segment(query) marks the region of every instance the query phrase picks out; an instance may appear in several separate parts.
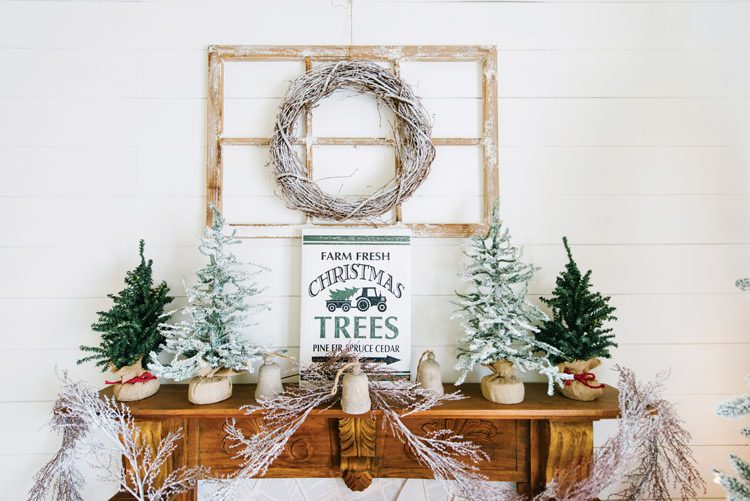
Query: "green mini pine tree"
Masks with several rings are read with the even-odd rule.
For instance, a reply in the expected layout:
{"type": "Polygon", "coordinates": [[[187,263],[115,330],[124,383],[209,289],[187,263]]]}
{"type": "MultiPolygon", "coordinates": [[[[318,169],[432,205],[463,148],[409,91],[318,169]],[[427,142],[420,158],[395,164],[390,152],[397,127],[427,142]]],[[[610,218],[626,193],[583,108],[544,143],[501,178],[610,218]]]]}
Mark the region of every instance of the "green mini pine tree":
{"type": "Polygon", "coordinates": [[[246,300],[262,292],[251,278],[257,273],[251,275],[240,269],[236,256],[227,247],[239,243],[234,231],[230,236],[224,235],[224,218],[215,206],[210,205],[213,215],[213,225],[205,230],[199,249],[201,253],[209,259],[209,263],[197,273],[198,283],[187,288],[188,306],[182,309],[187,318],[176,324],[162,324],[162,331],[166,338],[165,351],[173,354],[172,360],[164,364],[159,361],[156,352],[152,354],[152,369],[159,375],[176,380],[182,380],[224,369],[239,371],[252,371],[252,361],[263,356],[268,350],[263,346],[252,342],[241,331],[248,326],[247,317],[249,310],[257,311],[268,307],[264,304],[249,304],[246,300]]]}
{"type": "Polygon", "coordinates": [[[169,289],[165,281],[154,287],[152,275],[152,260],[146,261],[144,257],[145,241],[141,240],[139,246],[140,263],[135,269],[127,272],[125,278],[126,287],[120,293],[107,295],[114,301],[114,306],[108,311],[98,312],[98,321],[91,326],[93,330],[102,334],[101,345],[92,347],[81,345],[80,350],[93,354],[78,360],[78,364],[93,360],[102,368],[102,372],[112,368],[116,370],[134,363],[139,359],[159,349],[165,339],[159,331],[159,324],[165,320],[164,307],[174,299],[168,296],[169,289]]]}
{"type": "Polygon", "coordinates": [[[331,290],[329,293],[331,300],[348,300],[360,289],[356,287],[351,288],[347,288],[336,290],[331,290]]]}
{"type": "Polygon", "coordinates": [[[459,310],[453,316],[461,319],[466,334],[460,341],[457,368],[461,373],[457,384],[461,384],[476,364],[489,365],[498,360],[506,360],[522,371],[535,371],[547,376],[549,383],[549,394],[553,391],[553,382],[562,383],[563,378],[556,367],[552,365],[547,357],[536,355],[540,351],[555,354],[559,353],[555,348],[536,339],[533,334],[539,330],[533,323],[547,319],[545,314],[526,299],[528,283],[536,270],[533,266],[520,261],[522,251],[511,244],[508,228],[503,228],[497,204],[493,210],[491,225],[486,235],[473,235],[464,254],[471,259],[462,277],[471,284],[471,292],[457,293],[459,310]]]}
{"type": "MultiPolygon", "coordinates": [[[[727,492],[727,499],[730,501],[746,501],[750,500],[750,464],[735,454],[729,455],[730,463],[737,473],[738,476],[732,476],[718,470],[714,470],[717,479],[727,492]]],[[[750,415],[750,394],[740,396],[736,397],[720,404],[717,410],[719,416],[735,419],[745,416],[750,415]]],[[[741,279],[736,282],[737,287],[745,291],[750,290],[750,279],[741,279]]],[[[750,438],[750,427],[741,428],[741,434],[747,438],[750,438]]]]}
{"type": "Polygon", "coordinates": [[[566,237],[562,238],[569,261],[556,280],[556,286],[550,299],[542,298],[543,302],[551,308],[552,318],[544,322],[537,336],[539,340],[559,349],[559,354],[550,353],[550,359],[554,364],[576,360],[586,360],[597,357],[610,358],[609,348],[618,346],[613,340],[612,328],[604,328],[605,322],[615,320],[615,308],[609,305],[610,297],[591,291],[591,269],[583,275],[574,260],[566,237]]]}

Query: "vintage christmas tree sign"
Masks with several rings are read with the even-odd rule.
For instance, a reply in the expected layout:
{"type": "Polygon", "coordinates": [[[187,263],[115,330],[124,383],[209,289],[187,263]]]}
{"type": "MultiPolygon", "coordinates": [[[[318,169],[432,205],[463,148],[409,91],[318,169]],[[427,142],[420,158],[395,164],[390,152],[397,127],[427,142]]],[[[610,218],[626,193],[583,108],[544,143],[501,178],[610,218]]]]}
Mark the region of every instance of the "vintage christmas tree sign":
{"type": "Polygon", "coordinates": [[[402,229],[375,230],[371,229],[304,229],[302,235],[300,360],[310,362],[323,361],[329,352],[341,350],[350,345],[366,359],[385,363],[400,375],[409,376],[411,349],[411,264],[410,231],[402,229]]]}

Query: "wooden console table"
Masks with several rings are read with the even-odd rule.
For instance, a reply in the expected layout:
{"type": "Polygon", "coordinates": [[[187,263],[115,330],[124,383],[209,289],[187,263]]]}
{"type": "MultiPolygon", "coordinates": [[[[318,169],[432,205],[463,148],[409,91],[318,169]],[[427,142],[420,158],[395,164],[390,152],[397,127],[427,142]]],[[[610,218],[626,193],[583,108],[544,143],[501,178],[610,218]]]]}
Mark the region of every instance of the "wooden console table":
{"type": "MultiPolygon", "coordinates": [[[[465,384],[458,388],[469,398],[452,402],[404,419],[417,434],[447,427],[479,444],[491,459],[478,465],[489,480],[517,482],[519,492],[532,494],[539,491],[556,475],[563,484],[569,484],[588,475],[593,452],[593,421],[615,418],[619,415],[617,389],[607,386],[601,399],[593,402],[577,402],[558,395],[546,396],[546,384],[526,384],[526,400],[518,405],[499,405],[483,400],[478,384],[465,384]]],[[[352,490],[366,490],[374,477],[407,478],[432,478],[430,471],[419,464],[406,447],[380,426],[382,417],[376,412],[362,416],[348,416],[337,407],[312,413],[287,445],[284,452],[268,471],[266,477],[280,478],[301,477],[341,477],[352,490]]],[[[203,464],[218,474],[230,473],[239,465],[231,456],[224,430],[226,418],[235,418],[247,434],[257,431],[261,416],[245,415],[238,407],[253,402],[254,385],[235,385],[232,398],[219,403],[199,406],[187,402],[187,387],[183,385],[163,385],[157,394],[145,400],[131,403],[130,408],[138,424],[149,439],[156,443],[168,432],[183,427],[183,441],[165,468],[203,464]]],[[[192,492],[179,498],[192,501],[196,495],[192,492]]],[[[111,387],[101,391],[105,395],[111,395],[111,387]]],[[[128,499],[120,493],[111,499],[128,499]]],[[[453,385],[446,385],[446,391],[453,391],[453,385]]]]}

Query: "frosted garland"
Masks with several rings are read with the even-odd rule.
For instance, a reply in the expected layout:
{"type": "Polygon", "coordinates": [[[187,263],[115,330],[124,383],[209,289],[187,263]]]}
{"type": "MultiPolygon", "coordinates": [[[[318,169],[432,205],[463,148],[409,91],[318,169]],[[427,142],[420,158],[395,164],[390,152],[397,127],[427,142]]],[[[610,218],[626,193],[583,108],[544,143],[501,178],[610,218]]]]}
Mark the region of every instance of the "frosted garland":
{"type": "Polygon", "coordinates": [[[477,445],[448,430],[433,431],[424,436],[416,435],[407,428],[402,418],[416,412],[421,412],[446,402],[466,398],[457,392],[440,395],[420,388],[417,383],[393,377],[391,369],[386,366],[359,359],[356,353],[347,351],[334,354],[326,362],[309,364],[300,369],[304,382],[302,386],[288,386],[283,393],[267,399],[260,400],[254,405],[243,407],[248,414],[258,413],[263,416],[263,423],[257,433],[247,437],[234,420],[227,424],[226,430],[230,448],[236,451],[234,457],[242,462],[241,468],[230,480],[219,483],[214,491],[214,500],[231,500],[240,485],[238,481],[263,475],[276,458],[283,452],[284,446],[311,413],[331,407],[340,399],[340,391],[332,396],[333,379],[338,369],[350,361],[359,360],[370,381],[369,391],[374,410],[381,410],[383,417],[382,426],[387,427],[394,436],[406,443],[419,461],[430,469],[437,479],[452,481],[461,496],[467,496],[482,492],[482,499],[506,499],[507,489],[484,483],[485,478],[474,464],[488,458],[477,445]]]}
{"type": "MultiPolygon", "coordinates": [[[[672,403],[662,398],[665,377],[661,374],[655,381],[643,384],[639,383],[631,369],[616,367],[618,374],[619,403],[621,415],[617,431],[596,453],[590,474],[587,478],[563,491],[559,477],[540,494],[533,501],[577,501],[597,499],[602,492],[621,482],[626,486],[613,497],[634,501],[645,499],[660,501],[671,500],[670,488],[674,489],[682,500],[693,499],[705,491],[705,485],[695,465],[695,460],[689,447],[690,435],[685,429],[672,403]]],[[[558,475],[572,475],[576,472],[557,472],[558,475]]],[[[514,501],[526,499],[517,495],[514,501]]]]}
{"type": "Polygon", "coordinates": [[[224,235],[224,218],[212,204],[213,225],[205,230],[199,249],[201,253],[209,258],[209,264],[197,272],[198,281],[194,286],[186,287],[188,304],[182,311],[189,318],[176,324],[163,324],[159,327],[166,339],[164,350],[174,354],[169,363],[161,364],[155,352],[151,353],[151,369],[159,375],[176,380],[184,380],[196,375],[209,376],[221,369],[252,372],[252,361],[261,358],[268,350],[264,346],[253,343],[242,334],[242,330],[250,325],[247,320],[248,314],[268,308],[263,304],[248,304],[247,299],[262,292],[254,280],[261,270],[249,274],[240,269],[236,258],[227,247],[239,243],[234,231],[228,236],[224,235]]]}
{"type": "Polygon", "coordinates": [[[163,480],[159,479],[162,467],[171,456],[182,437],[182,429],[167,434],[154,449],[150,443],[150,438],[141,432],[127,406],[108,397],[103,397],[94,389],[81,382],[73,382],[64,373],[61,378],[63,387],[55,403],[50,427],[54,430],[63,432],[63,441],[60,449],[53,459],[35,475],[33,485],[27,497],[28,501],[37,501],[45,499],[49,496],[56,501],[82,501],[81,490],[86,482],[79,469],[81,464],[87,463],[98,472],[103,479],[119,482],[121,490],[127,492],[139,501],[166,501],[175,495],[195,487],[197,480],[208,474],[204,467],[191,468],[179,467],[168,474],[163,480]],[[132,467],[126,470],[123,466],[124,460],[132,467]]]}
{"type": "Polygon", "coordinates": [[[554,382],[561,384],[572,376],[561,374],[546,356],[537,356],[534,352],[543,351],[549,354],[560,354],[559,350],[534,338],[533,334],[539,330],[533,323],[547,320],[547,316],[535,306],[526,300],[528,284],[537,268],[521,262],[522,251],[510,243],[509,229],[503,228],[499,215],[499,208],[497,203],[493,210],[491,225],[486,235],[476,235],[471,238],[464,253],[471,260],[461,276],[471,287],[471,292],[457,293],[460,310],[452,316],[460,319],[466,335],[460,341],[458,361],[455,368],[461,372],[456,384],[462,384],[470,371],[478,364],[488,365],[497,360],[507,360],[522,371],[538,372],[548,378],[548,394],[552,395],[554,382]]]}

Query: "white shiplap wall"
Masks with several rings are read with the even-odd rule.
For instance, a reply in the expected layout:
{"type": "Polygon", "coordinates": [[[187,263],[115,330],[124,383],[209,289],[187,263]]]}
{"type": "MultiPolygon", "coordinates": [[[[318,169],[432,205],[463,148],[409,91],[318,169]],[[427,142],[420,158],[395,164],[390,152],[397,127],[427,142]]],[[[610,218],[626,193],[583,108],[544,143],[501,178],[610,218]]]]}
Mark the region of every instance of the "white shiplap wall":
{"type": "MultiPolygon", "coordinates": [[[[78,344],[96,342],[88,327],[106,303],[105,294],[119,289],[123,271],[133,265],[138,237],[145,238],[157,272],[179,295],[182,277],[189,277],[202,263],[195,247],[204,208],[205,49],[208,44],[491,44],[499,46],[501,191],[507,220],[518,243],[525,244],[527,258],[543,268],[530,287],[533,295],[549,293],[564,259],[558,237],[568,234],[580,265],[593,268],[596,287],[612,296],[619,311],[617,360],[646,378],[665,368],[672,369],[667,391],[684,413],[702,470],[709,478],[711,466],[724,466],[729,451],[750,452],[737,432],[738,424],[713,417],[713,407],[728,395],[744,391],[750,353],[750,298],[733,289],[734,278],[750,274],[750,30],[750,3],[742,1],[582,1],[502,2],[322,0],[271,1],[0,1],[0,309],[4,382],[0,395],[0,479],[4,499],[22,499],[33,473],[57,447],[57,438],[42,429],[57,388],[53,370],[56,365],[99,385],[103,377],[90,367],[74,367],[78,344]]],[[[437,347],[448,377],[452,347],[461,330],[446,318],[460,263],[459,240],[418,240],[414,248],[416,347],[437,347]]],[[[276,345],[295,347],[298,341],[298,243],[287,240],[247,241],[238,254],[273,268],[269,293],[273,311],[264,317],[260,337],[276,345]]],[[[596,439],[600,444],[611,425],[601,425],[596,439]]],[[[105,493],[91,487],[90,499],[102,499],[105,493]]],[[[709,496],[720,497],[722,492],[711,483],[709,496]]]]}

